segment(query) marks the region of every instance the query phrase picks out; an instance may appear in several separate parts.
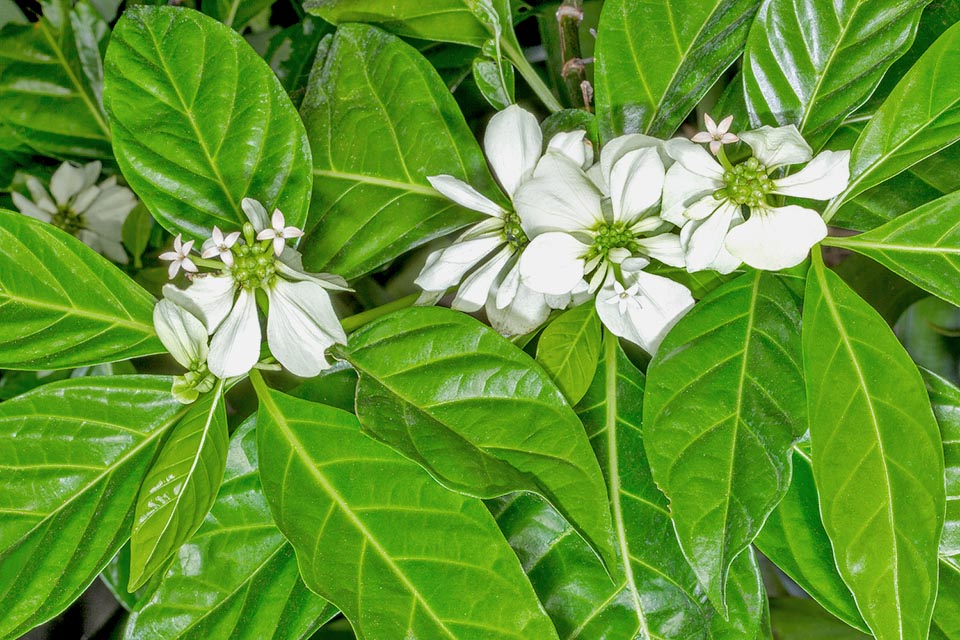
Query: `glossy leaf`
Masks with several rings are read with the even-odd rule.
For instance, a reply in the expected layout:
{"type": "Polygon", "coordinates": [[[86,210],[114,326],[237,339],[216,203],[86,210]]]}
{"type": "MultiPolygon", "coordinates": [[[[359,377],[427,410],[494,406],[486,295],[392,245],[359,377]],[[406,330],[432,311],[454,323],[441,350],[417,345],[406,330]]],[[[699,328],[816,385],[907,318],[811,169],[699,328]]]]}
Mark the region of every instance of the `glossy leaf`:
{"type": "Polygon", "coordinates": [[[234,640],[305,638],[337,612],[331,605],[308,590],[300,577],[293,549],[275,525],[259,481],[255,419],[245,421],[231,439],[223,483],[213,507],[200,528],[180,550],[175,560],[162,576],[162,581],[141,599],[124,628],[123,640],[230,638],[234,640]]]}
{"type": "Polygon", "coordinates": [[[482,95],[494,109],[501,110],[514,103],[514,70],[511,64],[491,51],[492,55],[483,54],[476,57],[472,65],[472,75],[475,82],[482,95]]]}
{"type": "Polygon", "coordinates": [[[853,250],[870,257],[921,288],[955,305],[960,305],[960,222],[956,215],[960,202],[960,193],[954,193],[922,206],[866,233],[851,237],[830,239],[829,244],[853,250]]]}
{"type": "Polygon", "coordinates": [[[946,147],[960,139],[960,87],[953,76],[955,70],[960,63],[960,23],[946,31],[927,51],[898,84],[864,129],[851,153],[851,179],[847,188],[830,203],[825,212],[825,218],[829,220],[840,205],[946,147]]]}
{"type": "Polygon", "coordinates": [[[131,565],[128,591],[133,591],[141,586],[170,559],[200,526],[212,506],[224,475],[229,437],[221,384],[192,406],[190,411],[174,429],[147,474],[137,502],[131,538],[131,565]]]}
{"type": "Polygon", "coordinates": [[[940,565],[940,583],[929,636],[930,640],[954,640],[960,636],[960,561],[956,558],[941,558],[940,565]]]}
{"type": "Polygon", "coordinates": [[[76,11],[84,11],[87,21],[81,23],[81,31],[77,32],[70,15],[61,15],[59,7],[52,12],[54,18],[44,17],[34,24],[8,24],[0,34],[0,95],[0,119],[21,139],[42,154],[60,158],[77,158],[110,159],[112,155],[110,132],[100,99],[100,40],[107,35],[106,25],[97,17],[95,26],[91,21],[95,18],[89,8],[81,4],[76,11]],[[83,25],[97,29],[84,32],[83,25]]]}
{"type": "Polygon", "coordinates": [[[306,266],[318,271],[332,271],[350,279],[375,269],[408,250],[478,219],[478,214],[462,209],[433,189],[426,177],[448,173],[489,194],[497,193],[480,150],[457,105],[437,73],[415,49],[394,36],[365,25],[341,26],[334,38],[323,43],[301,108],[314,153],[314,193],[310,228],[301,245],[306,266]]]}
{"type": "Polygon", "coordinates": [[[878,638],[925,637],[937,589],[937,551],[945,508],[943,455],[940,434],[918,371],[883,319],[822,264],[818,255],[808,276],[803,319],[803,356],[808,398],[813,471],[820,498],[823,524],[832,542],[837,565],[869,627],[878,638]]]}
{"type": "Polygon", "coordinates": [[[889,67],[909,48],[915,35],[922,10],[931,0],[768,0],[758,13],[751,29],[746,48],[743,68],[747,105],[753,125],[796,125],[814,150],[820,149],[845,118],[860,106],[872,93],[889,67]]]}
{"type": "Polygon", "coordinates": [[[273,0],[208,0],[201,3],[201,7],[206,14],[239,32],[254,18],[263,11],[270,8],[273,0]]]}
{"type": "Polygon", "coordinates": [[[593,379],[601,349],[601,324],[596,312],[594,303],[590,301],[563,313],[547,326],[541,335],[537,345],[537,361],[547,372],[561,390],[568,401],[574,406],[579,401],[590,386],[593,379]]]}
{"type": "Polygon", "coordinates": [[[637,2],[633,0],[607,0],[603,6],[598,30],[595,77],[596,105],[602,139],[609,139],[620,134],[638,132],[664,137],[672,135],[720,76],[741,54],[750,24],[760,4],[760,0],[676,0],[669,2],[637,2]]]}
{"type": "Polygon", "coordinates": [[[842,623],[818,606],[816,602],[803,598],[775,598],[770,601],[771,615],[775,636],[779,640],[868,640],[872,637],[864,634],[842,623]]]}
{"type": "Polygon", "coordinates": [[[164,436],[186,411],[170,394],[170,378],[151,376],[132,376],[77,379],[53,383],[0,404],[0,509],[4,523],[0,530],[0,637],[16,637],[64,610],[86,589],[129,537],[137,491],[164,436]]]}
{"type": "Polygon", "coordinates": [[[355,417],[343,411],[290,397],[259,386],[261,408],[258,418],[260,469],[265,492],[277,524],[294,547],[304,580],[312,589],[339,607],[361,639],[398,638],[476,639],[485,638],[558,638],[513,554],[481,501],[443,489],[419,466],[362,433],[355,417]]]}
{"type": "Polygon", "coordinates": [[[271,69],[236,32],[199,12],[173,7],[139,7],[126,10],[113,31],[105,62],[105,105],[110,116],[117,160],[127,181],[161,224],[170,231],[199,239],[209,237],[211,228],[238,229],[247,219],[239,205],[246,196],[261,201],[268,210],[282,209],[288,225],[303,226],[306,219],[311,187],[309,142],[296,111],[271,69]]]}
{"type": "MultiPolygon", "coordinates": [[[[925,382],[934,414],[940,428],[943,447],[945,468],[946,510],[944,527],[939,546],[940,554],[948,557],[960,555],[960,389],[947,380],[931,372],[920,369],[925,382]]],[[[955,595],[960,600],[960,591],[955,595]]]]}
{"type": "Polygon", "coordinates": [[[0,368],[32,370],[84,366],[164,352],[152,325],[153,298],[111,263],[78,240],[50,225],[17,213],[0,210],[0,368]]]}
{"type": "Polygon", "coordinates": [[[767,520],[755,541],[757,548],[825,609],[847,624],[864,632],[868,631],[851,593],[838,572],[833,556],[831,543],[820,517],[820,503],[816,488],[809,453],[798,447],[793,454],[793,467],[790,488],[767,520]]]}
{"type": "Polygon", "coordinates": [[[353,335],[344,356],[361,375],[357,390],[357,414],[365,432],[387,443],[422,466],[447,487],[479,497],[492,498],[514,491],[531,491],[546,497],[613,569],[615,562],[607,497],[602,474],[579,421],[549,377],[526,354],[471,317],[445,308],[422,307],[402,310],[370,323],[353,335]]]}
{"type": "Polygon", "coordinates": [[[715,606],[723,609],[726,574],[733,559],[747,547],[789,487],[790,466],[789,448],[806,429],[800,350],[800,311],[797,299],[778,276],[753,271],[718,288],[697,305],[670,332],[648,368],[649,381],[644,409],[644,436],[653,476],[668,499],[681,546],[715,606]]]}

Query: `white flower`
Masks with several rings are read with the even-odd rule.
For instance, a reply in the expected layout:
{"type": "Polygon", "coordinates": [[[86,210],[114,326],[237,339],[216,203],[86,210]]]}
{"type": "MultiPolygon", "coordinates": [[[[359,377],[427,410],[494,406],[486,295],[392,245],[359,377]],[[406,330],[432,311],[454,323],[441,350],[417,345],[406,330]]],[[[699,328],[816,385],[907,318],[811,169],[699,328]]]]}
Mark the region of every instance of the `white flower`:
{"type": "Polygon", "coordinates": [[[209,351],[207,333],[203,323],[187,310],[166,299],[161,299],[155,307],[153,318],[158,337],[177,362],[187,369],[187,374],[175,378],[172,388],[172,393],[178,401],[187,404],[194,402],[201,392],[209,391],[213,386],[215,381],[208,371],[207,360],[209,351]]]}
{"type": "Polygon", "coordinates": [[[293,226],[286,226],[284,216],[279,209],[275,209],[272,215],[271,222],[272,226],[259,231],[257,238],[258,240],[273,239],[273,247],[276,256],[280,256],[284,249],[286,240],[298,238],[305,234],[302,230],[293,226]]]}
{"type": "Polygon", "coordinates": [[[174,278],[181,268],[186,272],[197,273],[198,269],[196,265],[190,257],[190,253],[194,244],[194,239],[183,243],[181,233],[174,238],[173,251],[169,251],[159,254],[159,259],[172,262],[168,268],[168,275],[170,279],[174,278]]]}
{"type": "Polygon", "coordinates": [[[666,150],[677,162],[667,171],[661,217],[682,227],[681,238],[690,272],[711,268],[726,274],[734,270],[741,261],[757,269],[776,270],[793,266],[803,261],[813,246],[826,236],[826,226],[817,211],[796,205],[775,208],[767,198],[774,195],[826,200],[838,195],[846,186],[849,179],[849,151],[823,151],[815,157],[794,125],[776,128],[766,127],[740,134],[740,138],[752,148],[754,156],[732,167],[721,151],[719,163],[701,147],[687,140],[675,139],[667,143],[666,150]],[[797,173],[779,178],[773,177],[781,167],[806,162],[810,163],[797,173]],[[744,223],[742,211],[745,206],[750,212],[750,218],[744,223]]]}
{"type": "Polygon", "coordinates": [[[65,161],[52,175],[49,186],[49,194],[36,177],[27,176],[26,181],[32,200],[16,192],[11,193],[14,203],[22,213],[39,220],[50,223],[75,236],[96,251],[117,263],[126,264],[129,259],[122,245],[122,227],[128,215],[137,206],[137,200],[132,191],[117,185],[115,177],[110,177],[97,185],[96,181],[100,175],[101,163],[96,161],[81,166],[65,161]]]}
{"type": "MultiPolygon", "coordinates": [[[[507,336],[531,332],[546,320],[552,308],[566,306],[568,299],[552,298],[529,289],[520,281],[517,256],[527,244],[527,239],[516,213],[497,204],[463,181],[448,175],[428,176],[432,186],[443,195],[464,207],[485,214],[487,218],[469,228],[448,247],[431,253],[415,283],[425,291],[422,302],[435,302],[449,289],[459,286],[451,306],[461,311],[472,312],[484,307],[493,327],[507,336]]],[[[484,147],[490,167],[506,195],[511,199],[523,183],[530,179],[542,154],[542,132],[535,117],[515,104],[493,116],[485,132],[484,147]]],[[[548,148],[557,153],[568,153],[579,165],[589,165],[593,159],[592,148],[582,132],[560,133],[550,141],[548,148]]]]}
{"type": "Polygon", "coordinates": [[[212,232],[212,236],[203,243],[201,257],[207,259],[217,256],[228,266],[232,266],[233,262],[233,254],[231,249],[236,243],[240,237],[240,232],[236,231],[224,235],[218,226],[214,226],[212,232]]]}
{"type": "Polygon", "coordinates": [[[736,135],[729,132],[733,119],[732,115],[725,117],[719,124],[715,123],[709,114],[705,114],[703,118],[708,131],[703,132],[699,132],[692,137],[691,141],[697,143],[709,143],[709,147],[712,153],[716,156],[724,144],[730,144],[738,142],[741,139],[736,135]]]}
{"type": "Polygon", "coordinates": [[[164,296],[197,316],[211,335],[208,362],[210,371],[220,378],[244,375],[260,360],[261,330],[256,298],[257,289],[264,290],[269,304],[267,315],[267,342],[272,355],[294,375],[311,377],[332,365],[324,353],[332,344],[346,344],[346,335],[334,311],[328,290],[347,290],[347,284],[342,278],[325,274],[311,274],[303,271],[300,253],[282,245],[280,257],[275,256],[275,236],[255,241],[256,225],[266,224],[266,216],[261,204],[245,198],[243,208],[252,222],[245,230],[246,242],[238,240],[229,247],[233,260],[219,275],[209,274],[195,277],[191,286],[184,290],[168,285],[164,287],[164,296]]]}

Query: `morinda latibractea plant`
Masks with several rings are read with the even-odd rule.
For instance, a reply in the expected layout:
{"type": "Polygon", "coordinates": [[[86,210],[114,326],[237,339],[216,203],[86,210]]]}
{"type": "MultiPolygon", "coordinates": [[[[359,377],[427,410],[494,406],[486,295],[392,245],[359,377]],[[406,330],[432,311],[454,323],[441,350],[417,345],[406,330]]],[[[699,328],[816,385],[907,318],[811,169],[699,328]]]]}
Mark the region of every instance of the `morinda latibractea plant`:
{"type": "Polygon", "coordinates": [[[960,122],[960,3],[923,0],[569,0],[203,0],[166,3],[50,0],[26,9],[0,2],[0,638],[17,638],[66,611],[99,576],[117,597],[116,638],[357,638],[361,640],[547,640],[960,639],[960,374],[951,341],[960,326],[960,122]]]}

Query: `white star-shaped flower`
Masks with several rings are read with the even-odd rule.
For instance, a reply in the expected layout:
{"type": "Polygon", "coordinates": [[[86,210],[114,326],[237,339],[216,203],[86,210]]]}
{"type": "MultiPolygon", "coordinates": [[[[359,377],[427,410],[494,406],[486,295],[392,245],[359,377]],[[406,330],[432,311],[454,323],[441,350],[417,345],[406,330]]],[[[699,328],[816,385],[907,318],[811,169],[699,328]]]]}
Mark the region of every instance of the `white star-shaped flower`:
{"type": "Polygon", "coordinates": [[[292,226],[285,226],[285,221],[283,213],[279,209],[275,209],[272,215],[270,228],[266,228],[260,231],[256,236],[258,240],[272,239],[274,251],[277,257],[282,254],[287,239],[293,239],[301,237],[305,234],[300,228],[292,226]]]}
{"type": "Polygon", "coordinates": [[[709,143],[709,147],[712,153],[716,156],[723,145],[737,142],[741,139],[736,135],[729,132],[733,119],[732,115],[726,117],[718,124],[712,119],[710,115],[704,114],[704,122],[708,131],[699,132],[690,139],[696,143],[709,143]]]}
{"type": "Polygon", "coordinates": [[[168,251],[159,255],[159,259],[171,262],[168,269],[169,278],[173,279],[182,268],[186,272],[197,273],[198,269],[194,262],[190,259],[190,253],[194,244],[194,240],[187,241],[186,243],[182,242],[182,237],[179,233],[174,240],[173,251],[168,251]]]}
{"type": "Polygon", "coordinates": [[[640,301],[640,287],[637,282],[626,288],[618,281],[614,281],[613,286],[614,294],[604,301],[608,304],[617,305],[620,314],[626,313],[629,308],[634,307],[638,309],[643,307],[640,301]]]}
{"type": "Polygon", "coordinates": [[[241,234],[237,231],[224,235],[218,226],[214,226],[212,232],[212,237],[205,241],[202,247],[201,257],[207,259],[218,256],[226,266],[232,266],[234,262],[233,255],[231,249],[237,242],[241,234]]]}

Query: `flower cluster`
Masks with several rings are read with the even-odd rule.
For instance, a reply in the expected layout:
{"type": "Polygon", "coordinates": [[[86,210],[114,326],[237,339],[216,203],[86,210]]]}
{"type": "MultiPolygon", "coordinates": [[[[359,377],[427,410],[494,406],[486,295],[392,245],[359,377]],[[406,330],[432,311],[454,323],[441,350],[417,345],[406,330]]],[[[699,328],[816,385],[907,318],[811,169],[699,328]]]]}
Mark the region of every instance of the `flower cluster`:
{"type": "Polygon", "coordinates": [[[240,231],[225,233],[216,226],[203,244],[199,256],[193,253],[194,240],[183,242],[179,235],[175,238],[173,250],[161,254],[161,258],[170,262],[169,274],[172,279],[182,269],[192,282],[185,290],[168,283],[163,289],[164,299],[156,306],[154,318],[159,337],[177,361],[190,371],[175,383],[174,392],[183,402],[193,401],[198,393],[212,388],[214,380],[244,375],[261,361],[261,327],[257,305],[266,306],[268,346],[273,357],[293,374],[310,378],[331,365],[325,351],[334,344],[345,344],[346,336],[333,308],[328,290],[349,291],[346,280],[333,275],[308,273],[303,269],[301,255],[286,242],[302,235],[301,229],[286,225],[283,214],[276,209],[270,218],[262,205],[254,199],[242,200],[242,208],[249,220],[240,231]],[[201,273],[199,267],[212,268],[211,272],[201,273]]]}
{"type": "Polygon", "coordinates": [[[65,161],[53,174],[49,183],[49,192],[35,176],[26,176],[26,185],[31,198],[14,191],[11,195],[15,205],[24,214],[44,222],[50,223],[76,237],[93,249],[113,261],[122,264],[128,263],[128,257],[122,243],[122,228],[127,217],[137,205],[137,200],[132,191],[116,184],[116,177],[110,177],[97,184],[102,167],[98,160],[81,166],[65,161]]]}
{"type": "Polygon", "coordinates": [[[416,282],[424,291],[421,302],[433,302],[456,286],[452,307],[468,312],[484,308],[493,326],[507,336],[532,331],[544,322],[551,311],[593,299],[601,321],[612,332],[653,353],[668,330],[695,303],[688,287],[649,270],[656,263],[693,272],[709,269],[728,274],[745,263],[753,268],[775,270],[799,264],[827,232],[818,212],[796,205],[783,206],[775,199],[788,196],[826,200],[841,192],[849,180],[849,152],[823,152],[815,156],[793,125],[731,134],[732,117],[717,123],[706,117],[707,130],[692,138],[665,141],[635,133],[607,141],[597,157],[583,131],[556,134],[544,147],[542,131],[533,115],[513,105],[491,118],[483,142],[489,165],[513,208],[503,208],[454,176],[431,176],[430,182],[443,196],[489,217],[466,230],[450,247],[431,253],[416,282]],[[730,161],[723,146],[743,142],[751,153],[735,164],[730,161]],[[808,163],[801,171],[784,176],[786,166],[808,163]],[[700,144],[708,143],[710,154],[700,144]]]}

